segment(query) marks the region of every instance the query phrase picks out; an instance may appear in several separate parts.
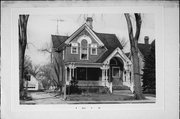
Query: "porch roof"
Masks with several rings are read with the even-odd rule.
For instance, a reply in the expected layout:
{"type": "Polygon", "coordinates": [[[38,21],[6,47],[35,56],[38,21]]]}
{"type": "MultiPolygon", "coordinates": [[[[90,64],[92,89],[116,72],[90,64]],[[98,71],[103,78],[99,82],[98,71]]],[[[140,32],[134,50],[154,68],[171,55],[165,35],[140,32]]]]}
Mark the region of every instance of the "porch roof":
{"type": "Polygon", "coordinates": [[[99,68],[103,66],[103,63],[93,63],[79,62],[66,62],[65,65],[74,65],[76,67],[90,67],[99,68]]]}

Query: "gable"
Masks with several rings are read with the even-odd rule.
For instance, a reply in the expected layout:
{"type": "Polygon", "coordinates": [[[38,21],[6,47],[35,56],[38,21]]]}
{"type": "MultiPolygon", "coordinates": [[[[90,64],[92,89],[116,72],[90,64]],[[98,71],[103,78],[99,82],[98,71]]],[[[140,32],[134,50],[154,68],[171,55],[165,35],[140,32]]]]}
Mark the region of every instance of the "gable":
{"type": "Polygon", "coordinates": [[[89,32],[85,29],[84,29],[80,32],[78,32],[80,33],[76,35],[69,43],[70,44],[74,43],[78,43],[81,44],[81,41],[84,39],[86,39],[89,45],[90,44],[98,44],[96,45],[100,46],[99,43],[98,41],[97,43],[97,40],[93,38],[89,32]]]}
{"type": "Polygon", "coordinates": [[[89,33],[87,34],[94,39],[95,41],[96,39],[96,43],[97,42],[99,46],[104,46],[103,42],[99,39],[96,35],[89,27],[86,23],[84,24],[70,36],[65,42],[67,44],[69,44],[76,36],[77,38],[77,35],[81,33],[81,32],[85,30],[87,32],[85,33],[89,33]]]}
{"type": "Polygon", "coordinates": [[[105,33],[107,34],[103,33],[96,33],[95,31],[95,33],[104,44],[107,49],[105,53],[104,51],[104,54],[96,61],[99,63],[103,62],[116,48],[124,49],[123,48],[121,44],[117,38],[115,34],[109,34],[105,33]]]}
{"type": "Polygon", "coordinates": [[[112,59],[114,57],[120,57],[123,61],[125,65],[128,61],[129,64],[132,64],[131,60],[127,57],[123,51],[118,47],[111,53],[110,54],[106,59],[105,59],[103,63],[109,63],[110,59],[112,59]]]}

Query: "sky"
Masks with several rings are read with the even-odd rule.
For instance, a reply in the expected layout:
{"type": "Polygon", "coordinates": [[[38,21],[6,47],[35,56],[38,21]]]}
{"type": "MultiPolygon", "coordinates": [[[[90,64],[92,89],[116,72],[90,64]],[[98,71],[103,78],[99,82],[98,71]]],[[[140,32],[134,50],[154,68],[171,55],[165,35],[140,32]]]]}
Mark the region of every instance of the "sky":
{"type": "MultiPolygon", "coordinates": [[[[93,19],[93,30],[100,33],[111,33],[116,34],[116,35],[120,40],[125,39],[128,43],[124,48],[123,52],[129,52],[129,39],[127,25],[126,18],[125,20],[124,14],[71,14],[65,15],[67,14],[61,15],[63,14],[59,15],[30,15],[29,20],[28,18],[27,35],[27,39],[28,45],[26,51],[26,55],[28,55],[31,59],[33,64],[36,65],[42,65],[46,64],[50,62],[50,55],[49,53],[40,51],[42,49],[46,48],[50,48],[52,45],[51,39],[51,35],[62,35],[69,36],[74,32],[82,25],[85,23],[87,17],[92,17],[93,19]],[[61,21],[58,22],[58,28],[57,27],[57,19],[61,21]],[[57,29],[58,29],[58,33],[57,34],[57,29]]],[[[154,14],[142,14],[142,25],[139,40],[140,43],[144,43],[144,36],[149,36],[150,40],[150,44],[155,38],[155,21],[154,14]]],[[[135,19],[132,14],[131,18],[133,26],[135,26],[135,19]]],[[[134,28],[134,32],[135,34],[135,30],[134,28]]]]}

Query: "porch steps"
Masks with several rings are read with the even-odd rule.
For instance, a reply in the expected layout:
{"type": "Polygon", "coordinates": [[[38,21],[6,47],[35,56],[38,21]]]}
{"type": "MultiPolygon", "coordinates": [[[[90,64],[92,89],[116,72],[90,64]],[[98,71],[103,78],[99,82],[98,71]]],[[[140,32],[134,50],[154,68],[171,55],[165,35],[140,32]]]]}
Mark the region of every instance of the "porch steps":
{"type": "Polygon", "coordinates": [[[123,86],[114,86],[112,87],[113,91],[113,94],[120,95],[133,95],[133,94],[129,87],[127,86],[121,85],[123,86]]]}
{"type": "Polygon", "coordinates": [[[123,85],[119,86],[114,86],[113,85],[112,90],[130,90],[130,87],[123,85]]]}
{"type": "Polygon", "coordinates": [[[110,93],[109,88],[102,86],[79,86],[78,88],[82,90],[82,93],[99,93],[103,94],[110,93]]]}
{"type": "Polygon", "coordinates": [[[133,97],[133,92],[132,94],[131,90],[115,90],[114,89],[113,94],[120,95],[132,95],[133,97]]]}

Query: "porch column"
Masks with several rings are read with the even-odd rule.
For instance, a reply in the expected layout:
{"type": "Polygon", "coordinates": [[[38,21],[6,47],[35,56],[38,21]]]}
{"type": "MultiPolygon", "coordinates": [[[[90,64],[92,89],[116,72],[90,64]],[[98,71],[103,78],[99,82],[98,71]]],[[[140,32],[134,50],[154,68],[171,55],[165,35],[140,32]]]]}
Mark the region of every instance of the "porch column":
{"type": "Polygon", "coordinates": [[[105,69],[102,69],[102,81],[105,81],[105,69]]]}
{"type": "Polygon", "coordinates": [[[72,78],[72,74],[71,76],[72,72],[71,72],[72,66],[69,66],[69,82],[70,82],[72,78]]]}
{"type": "Polygon", "coordinates": [[[64,90],[64,100],[66,100],[66,91],[67,79],[67,67],[65,65],[65,77],[64,90]]]}
{"type": "Polygon", "coordinates": [[[65,83],[67,86],[67,67],[65,65],[65,83]]]}
{"type": "Polygon", "coordinates": [[[105,79],[105,68],[104,64],[101,68],[102,72],[102,77],[101,81],[102,81],[101,85],[104,86],[105,84],[104,85],[105,79]]]}
{"type": "Polygon", "coordinates": [[[75,78],[75,67],[76,66],[72,65],[72,77],[75,78]]]}
{"type": "Polygon", "coordinates": [[[109,67],[107,66],[106,65],[105,72],[105,86],[107,86],[108,76],[108,71],[109,67]]]}
{"type": "Polygon", "coordinates": [[[105,79],[107,82],[108,78],[108,72],[109,66],[106,66],[105,71],[105,79]]]}
{"type": "Polygon", "coordinates": [[[102,68],[102,81],[105,81],[105,70],[106,69],[102,68]]]}

